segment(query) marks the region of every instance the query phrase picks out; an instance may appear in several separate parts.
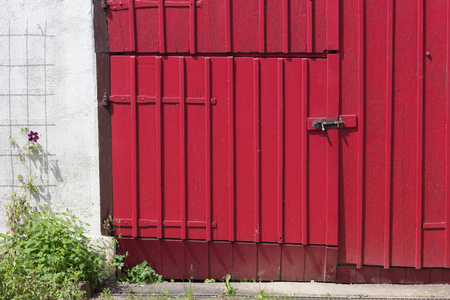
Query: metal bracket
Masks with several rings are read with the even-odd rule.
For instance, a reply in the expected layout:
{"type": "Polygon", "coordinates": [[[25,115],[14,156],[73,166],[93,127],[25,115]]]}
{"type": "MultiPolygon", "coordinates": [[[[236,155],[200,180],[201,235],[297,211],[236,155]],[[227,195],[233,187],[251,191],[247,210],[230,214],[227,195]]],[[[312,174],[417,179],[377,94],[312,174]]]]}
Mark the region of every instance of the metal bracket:
{"type": "Polygon", "coordinates": [[[342,118],[338,118],[340,119],[321,119],[315,120],[312,122],[312,126],[315,128],[320,129],[323,131],[325,131],[329,129],[337,129],[344,126],[344,122],[342,118]]]}

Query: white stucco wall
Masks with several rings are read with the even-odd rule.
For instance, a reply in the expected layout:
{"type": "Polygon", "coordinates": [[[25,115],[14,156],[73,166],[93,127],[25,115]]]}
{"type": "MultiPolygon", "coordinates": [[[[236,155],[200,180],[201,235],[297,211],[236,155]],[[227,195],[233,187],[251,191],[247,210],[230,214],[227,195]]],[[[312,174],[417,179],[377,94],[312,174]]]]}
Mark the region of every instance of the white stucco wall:
{"type": "Polygon", "coordinates": [[[100,235],[100,215],[98,157],[97,110],[96,91],[96,68],[95,63],[92,0],[0,0],[0,95],[0,231],[6,231],[4,209],[6,198],[11,192],[11,179],[21,172],[19,165],[14,165],[15,157],[9,157],[9,134],[16,138],[21,127],[13,124],[29,123],[31,130],[38,131],[41,137],[39,142],[50,155],[36,160],[35,173],[45,179],[35,181],[40,187],[39,196],[34,199],[42,204],[47,203],[54,208],[61,206],[70,208],[85,221],[90,224],[90,235],[95,236],[100,235]],[[49,36],[24,36],[27,32],[31,34],[46,31],[49,36]],[[37,96],[25,96],[28,86],[28,94],[32,94],[32,89],[36,89],[37,96]],[[48,164],[48,181],[45,169],[40,168],[48,164]],[[44,122],[47,116],[47,126],[42,126],[44,122]],[[47,66],[43,68],[44,58],[47,66]],[[10,63],[18,65],[11,68],[10,63]],[[19,66],[28,63],[28,67],[19,66]],[[10,95],[23,93],[21,96],[10,95]],[[48,95],[43,96],[45,90],[48,95]]]}

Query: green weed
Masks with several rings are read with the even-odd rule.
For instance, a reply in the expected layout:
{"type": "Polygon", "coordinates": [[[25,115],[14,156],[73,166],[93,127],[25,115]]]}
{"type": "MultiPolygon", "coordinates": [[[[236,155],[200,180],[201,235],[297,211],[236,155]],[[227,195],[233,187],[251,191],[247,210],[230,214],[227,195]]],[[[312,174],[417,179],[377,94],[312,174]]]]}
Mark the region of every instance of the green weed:
{"type": "Polygon", "coordinates": [[[120,275],[117,281],[120,283],[126,283],[147,284],[152,283],[163,282],[162,276],[157,274],[151,267],[147,265],[147,261],[145,261],[139,264],[128,270],[124,270],[126,271],[120,275]]]}
{"type": "Polygon", "coordinates": [[[234,296],[236,291],[235,290],[231,285],[230,281],[231,277],[231,275],[230,274],[226,274],[225,280],[225,284],[227,291],[228,295],[234,296]]]}

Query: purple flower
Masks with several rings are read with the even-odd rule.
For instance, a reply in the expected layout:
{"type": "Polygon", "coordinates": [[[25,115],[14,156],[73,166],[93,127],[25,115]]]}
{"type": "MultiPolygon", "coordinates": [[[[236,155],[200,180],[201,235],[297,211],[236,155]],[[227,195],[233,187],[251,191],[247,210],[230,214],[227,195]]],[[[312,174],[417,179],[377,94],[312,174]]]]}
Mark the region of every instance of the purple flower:
{"type": "Polygon", "coordinates": [[[28,134],[29,139],[27,140],[37,142],[38,138],[39,140],[38,132],[36,132],[30,131],[30,134],[28,134]]]}

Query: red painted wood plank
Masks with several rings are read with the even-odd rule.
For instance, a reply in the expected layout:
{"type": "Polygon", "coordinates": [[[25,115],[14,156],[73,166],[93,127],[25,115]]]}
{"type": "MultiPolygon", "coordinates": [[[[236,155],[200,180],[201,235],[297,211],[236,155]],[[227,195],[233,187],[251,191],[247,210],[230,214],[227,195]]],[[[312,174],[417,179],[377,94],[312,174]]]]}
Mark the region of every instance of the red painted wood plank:
{"type": "Polygon", "coordinates": [[[235,243],[233,247],[233,280],[251,280],[256,279],[257,271],[257,244],[253,243],[235,243]]]}
{"type": "Polygon", "coordinates": [[[358,118],[359,122],[358,135],[358,161],[357,166],[358,170],[357,187],[357,229],[356,262],[357,268],[362,268],[363,226],[364,177],[364,131],[365,101],[364,96],[365,80],[364,57],[364,19],[365,9],[363,0],[359,0],[358,3],[358,118]]]}
{"type": "Polygon", "coordinates": [[[308,149],[307,142],[308,138],[307,127],[307,121],[308,89],[308,60],[303,58],[302,63],[302,116],[301,114],[302,122],[302,128],[300,128],[302,137],[302,145],[301,149],[302,157],[302,165],[301,190],[302,194],[301,198],[302,212],[302,244],[304,245],[308,244],[308,197],[307,182],[308,178],[307,176],[308,164],[307,166],[308,149]]]}
{"type": "Polygon", "coordinates": [[[327,0],[326,5],[326,50],[339,50],[339,1],[333,0],[327,0]]]}
{"type": "Polygon", "coordinates": [[[380,283],[381,277],[381,268],[379,267],[373,267],[365,266],[365,267],[357,269],[356,272],[356,283],[380,283]]]}
{"type": "Polygon", "coordinates": [[[306,246],[305,249],[305,271],[304,280],[309,281],[313,280],[319,282],[324,281],[324,272],[326,261],[326,247],[322,246],[306,246]]]}
{"type": "Polygon", "coordinates": [[[129,48],[131,52],[134,52],[136,49],[136,30],[135,11],[134,0],[129,0],[129,6],[130,6],[128,11],[129,13],[129,34],[130,42],[129,40],[130,46],[129,48]]]}
{"type": "Polygon", "coordinates": [[[443,284],[450,284],[450,269],[444,269],[443,272],[443,284]]]}
{"type": "Polygon", "coordinates": [[[162,240],[162,273],[165,278],[176,279],[185,279],[186,277],[185,267],[186,263],[185,243],[184,241],[170,240],[162,240]]]}
{"type": "MultiPolygon", "coordinates": [[[[327,200],[325,209],[326,215],[326,245],[333,246],[338,246],[338,203],[339,181],[335,179],[339,178],[339,130],[335,130],[331,129],[326,132],[328,141],[327,145],[326,170],[326,186],[327,192],[326,196],[327,200]]],[[[339,116],[339,96],[340,92],[339,87],[339,54],[330,54],[327,59],[327,111],[326,113],[328,118],[335,118],[339,116]]]]}
{"type": "Polygon", "coordinates": [[[389,269],[381,269],[381,278],[380,283],[405,284],[406,269],[404,268],[391,268],[389,269]]]}
{"type": "Polygon", "coordinates": [[[229,144],[228,153],[228,184],[229,190],[228,194],[229,200],[229,240],[234,242],[235,238],[235,147],[234,143],[235,139],[234,103],[234,57],[228,57],[228,146],[229,144]]]}
{"type": "Polygon", "coordinates": [[[163,217],[162,210],[163,203],[162,194],[162,176],[163,178],[162,171],[162,138],[162,103],[161,99],[162,81],[162,66],[161,57],[156,57],[155,60],[155,73],[156,107],[156,154],[155,161],[157,181],[156,180],[157,188],[156,200],[157,202],[157,237],[162,238],[163,217]]]}
{"type": "Polygon", "coordinates": [[[210,267],[210,271],[209,278],[220,279],[224,279],[227,274],[233,274],[232,270],[233,254],[233,244],[228,242],[210,242],[210,259],[209,263],[210,267]]]}
{"type": "Polygon", "coordinates": [[[136,91],[136,57],[131,55],[130,60],[130,67],[131,107],[131,163],[132,161],[131,170],[131,195],[132,217],[132,236],[137,238],[138,232],[138,220],[139,216],[138,209],[138,201],[139,201],[137,192],[138,186],[138,169],[137,134],[137,114],[136,91]]]}
{"type": "Polygon", "coordinates": [[[125,258],[126,267],[131,268],[145,261],[154,269],[157,274],[162,274],[161,255],[161,240],[147,239],[123,238],[118,238],[118,248],[120,254],[124,254],[128,252],[129,255],[125,258]]]}
{"type": "Polygon", "coordinates": [[[205,60],[205,122],[206,162],[206,172],[205,176],[206,186],[205,193],[206,191],[206,224],[207,222],[206,231],[206,240],[210,242],[212,233],[211,228],[212,201],[211,188],[211,61],[208,56],[205,60]]]}
{"type": "Polygon", "coordinates": [[[324,272],[323,276],[324,276],[323,282],[334,282],[336,281],[337,271],[338,249],[337,247],[326,247],[325,256],[325,263],[324,272]]]}
{"type": "Polygon", "coordinates": [[[181,239],[186,239],[187,235],[186,222],[186,162],[186,123],[185,116],[186,118],[185,87],[185,58],[180,56],[179,61],[179,75],[180,109],[180,187],[181,191],[180,195],[181,215],[181,233],[180,235],[181,239]]]}
{"type": "Polygon", "coordinates": [[[281,245],[275,244],[269,244],[259,243],[257,249],[257,280],[268,281],[280,281],[281,265],[281,245]]]}
{"type": "Polygon", "coordinates": [[[422,224],[423,229],[446,229],[446,223],[444,222],[426,222],[422,224]]]}
{"type": "Polygon", "coordinates": [[[266,36],[265,29],[265,0],[259,0],[259,51],[260,53],[264,53],[265,51],[265,40],[266,36]]]}
{"type": "Polygon", "coordinates": [[[158,4],[159,22],[159,51],[160,53],[164,53],[165,51],[165,21],[164,4],[164,0],[159,0],[158,4]]]}
{"type": "Polygon", "coordinates": [[[283,3],[283,14],[282,18],[283,26],[283,53],[288,53],[289,51],[289,0],[284,0],[283,3]]]}
{"type": "MultiPolygon", "coordinates": [[[[131,97],[128,95],[112,95],[110,101],[114,103],[131,103],[131,97]]],[[[184,97],[185,104],[198,104],[205,105],[205,97],[184,97]]],[[[156,103],[156,98],[154,97],[143,95],[137,95],[137,103],[140,104],[149,103],[153,104],[156,103]]],[[[161,101],[164,104],[180,104],[181,100],[180,97],[162,97],[161,101]]],[[[211,98],[210,101],[211,105],[215,105],[217,102],[217,98],[211,98]]]]}
{"type": "Polygon", "coordinates": [[[396,266],[415,267],[415,245],[416,229],[415,225],[416,177],[416,110],[417,106],[415,102],[417,97],[416,92],[417,51],[416,53],[417,41],[416,37],[417,31],[417,1],[407,1],[403,2],[395,1],[395,21],[394,28],[397,28],[395,32],[394,59],[394,87],[393,114],[394,118],[393,127],[393,159],[392,190],[391,263],[392,267],[396,266]],[[411,40],[409,36],[416,36],[411,40]],[[412,209],[404,209],[408,206],[412,209]],[[408,34],[397,34],[403,32],[408,34]],[[401,126],[398,124],[406,124],[401,126]]]}
{"type": "Polygon", "coordinates": [[[415,206],[416,218],[416,222],[415,226],[416,230],[415,245],[415,265],[416,269],[420,269],[422,266],[422,238],[423,206],[423,144],[424,114],[423,110],[424,106],[424,45],[424,0],[417,0],[418,9],[417,12],[418,25],[417,32],[418,36],[417,53],[417,115],[416,119],[417,123],[416,162],[416,201],[415,206]]]}
{"type": "Polygon", "coordinates": [[[443,279],[444,269],[430,269],[430,284],[443,284],[443,279]]]}
{"type": "Polygon", "coordinates": [[[231,4],[231,0],[226,0],[225,7],[225,44],[226,52],[232,52],[232,20],[231,11],[232,7],[231,4]]]}
{"type": "Polygon", "coordinates": [[[281,280],[284,281],[304,281],[305,254],[305,247],[300,245],[281,244],[281,280]]]}
{"type": "Polygon", "coordinates": [[[445,238],[445,267],[450,269],[450,1],[447,1],[447,24],[446,47],[446,121],[447,125],[446,130],[446,144],[445,159],[446,163],[445,184],[445,221],[446,225],[445,238]]]}
{"type": "Polygon", "coordinates": [[[405,283],[408,284],[428,284],[430,283],[430,279],[431,273],[430,269],[417,269],[407,268],[406,271],[405,283]]]}
{"type": "Polygon", "coordinates": [[[253,66],[254,70],[254,109],[253,113],[254,123],[254,186],[254,218],[255,226],[254,241],[259,243],[260,239],[260,215],[261,207],[260,186],[260,144],[260,96],[260,62],[259,58],[255,58],[253,66]]]}
{"type": "Polygon", "coordinates": [[[192,279],[200,279],[210,278],[209,271],[209,247],[208,242],[202,241],[190,241],[184,245],[186,245],[186,260],[185,271],[187,278],[192,279]]]}
{"type": "Polygon", "coordinates": [[[385,160],[385,204],[384,237],[384,268],[390,268],[390,263],[391,215],[391,200],[392,178],[392,122],[393,114],[392,116],[393,98],[393,54],[394,32],[394,4],[393,0],[387,0],[387,51],[386,55],[387,59],[386,68],[386,121],[385,160]]]}
{"type": "Polygon", "coordinates": [[[313,52],[314,47],[313,42],[313,19],[314,21],[313,14],[313,1],[306,1],[307,9],[306,13],[307,15],[307,30],[306,35],[307,45],[306,50],[307,48],[307,52],[313,52]]]}
{"type": "Polygon", "coordinates": [[[190,53],[192,54],[196,52],[196,7],[195,0],[189,0],[189,6],[190,4],[189,11],[189,27],[190,45],[190,53]]]}
{"type": "Polygon", "coordinates": [[[278,175],[278,181],[277,185],[278,193],[277,206],[278,212],[277,217],[278,215],[278,242],[281,243],[283,242],[283,213],[284,191],[284,100],[284,59],[280,58],[278,61],[278,83],[277,81],[278,89],[278,175]]]}
{"type": "Polygon", "coordinates": [[[337,269],[336,281],[340,283],[355,283],[356,281],[356,270],[355,266],[351,265],[339,265],[338,264],[337,269]]]}

